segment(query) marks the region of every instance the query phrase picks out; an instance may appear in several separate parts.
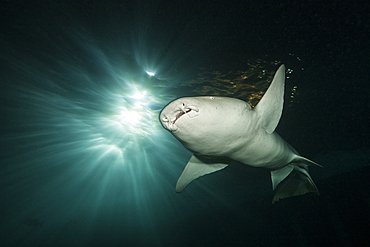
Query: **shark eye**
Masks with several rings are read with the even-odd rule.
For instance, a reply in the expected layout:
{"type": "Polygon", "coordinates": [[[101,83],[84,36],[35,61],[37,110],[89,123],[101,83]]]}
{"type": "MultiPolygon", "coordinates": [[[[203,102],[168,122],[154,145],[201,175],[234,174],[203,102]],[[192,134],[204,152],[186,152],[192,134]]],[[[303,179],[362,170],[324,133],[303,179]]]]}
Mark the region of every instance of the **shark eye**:
{"type": "Polygon", "coordinates": [[[185,107],[185,103],[182,103],[182,106],[185,107]]]}
{"type": "Polygon", "coordinates": [[[211,100],[215,99],[213,98],[215,97],[210,97],[211,100]]]}

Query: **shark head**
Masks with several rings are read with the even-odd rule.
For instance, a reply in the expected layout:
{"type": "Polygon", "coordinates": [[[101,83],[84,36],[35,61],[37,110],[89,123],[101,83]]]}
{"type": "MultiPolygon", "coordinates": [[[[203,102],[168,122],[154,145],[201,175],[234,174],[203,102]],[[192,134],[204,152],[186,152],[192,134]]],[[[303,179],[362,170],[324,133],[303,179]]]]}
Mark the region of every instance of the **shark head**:
{"type": "Polygon", "coordinates": [[[193,118],[199,116],[199,109],[200,101],[189,98],[182,98],[172,102],[165,107],[160,114],[160,122],[164,128],[171,132],[175,132],[179,130],[178,124],[182,122],[186,118],[193,118]]]}
{"type": "Polygon", "coordinates": [[[243,101],[234,98],[211,96],[203,96],[199,97],[187,97],[174,100],[165,107],[160,114],[160,121],[165,129],[171,132],[186,148],[195,153],[203,155],[224,155],[232,145],[225,145],[225,143],[234,143],[235,138],[240,138],[242,131],[248,124],[243,117],[251,108],[249,104],[243,101]]]}

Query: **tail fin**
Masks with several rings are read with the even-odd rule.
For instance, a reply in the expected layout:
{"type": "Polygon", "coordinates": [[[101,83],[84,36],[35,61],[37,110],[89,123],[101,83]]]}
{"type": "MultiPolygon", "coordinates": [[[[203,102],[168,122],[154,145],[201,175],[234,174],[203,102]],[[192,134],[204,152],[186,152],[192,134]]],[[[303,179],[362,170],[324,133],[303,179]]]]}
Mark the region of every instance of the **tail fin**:
{"type": "Polygon", "coordinates": [[[271,171],[271,177],[273,185],[273,189],[276,190],[275,194],[273,198],[272,203],[284,198],[301,195],[311,192],[318,194],[320,194],[315,184],[310,176],[308,172],[308,168],[307,164],[310,164],[320,166],[320,165],[305,158],[298,156],[292,163],[281,169],[275,171],[271,171]]]}

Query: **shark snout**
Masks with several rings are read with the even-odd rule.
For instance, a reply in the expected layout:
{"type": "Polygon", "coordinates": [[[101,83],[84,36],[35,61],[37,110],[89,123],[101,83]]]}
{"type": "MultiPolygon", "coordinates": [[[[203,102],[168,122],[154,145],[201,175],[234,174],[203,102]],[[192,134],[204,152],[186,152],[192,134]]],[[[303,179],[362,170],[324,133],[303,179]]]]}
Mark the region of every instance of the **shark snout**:
{"type": "Polygon", "coordinates": [[[182,110],[180,113],[176,114],[176,112],[171,111],[167,111],[167,109],[165,108],[160,115],[160,121],[163,127],[166,129],[170,131],[174,131],[178,129],[176,125],[175,126],[175,121],[181,116],[178,114],[182,113],[183,115],[182,110]]]}
{"type": "Polygon", "coordinates": [[[198,107],[191,105],[187,105],[185,102],[178,104],[177,105],[174,110],[173,105],[169,105],[164,109],[160,115],[160,120],[164,128],[168,129],[170,131],[174,131],[178,129],[178,128],[175,124],[177,120],[181,118],[184,115],[188,115],[191,119],[199,114],[199,111],[198,107]]]}

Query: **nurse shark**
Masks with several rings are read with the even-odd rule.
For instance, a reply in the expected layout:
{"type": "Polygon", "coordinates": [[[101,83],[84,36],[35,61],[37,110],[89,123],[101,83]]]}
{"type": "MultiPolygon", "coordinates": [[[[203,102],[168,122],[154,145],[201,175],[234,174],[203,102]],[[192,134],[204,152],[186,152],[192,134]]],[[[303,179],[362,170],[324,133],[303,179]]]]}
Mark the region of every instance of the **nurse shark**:
{"type": "Polygon", "coordinates": [[[275,132],[283,111],[285,75],[285,66],[281,65],[277,71],[267,91],[254,109],[246,102],[235,98],[214,96],[186,97],[177,99],[169,103],[161,112],[159,117],[161,124],[189,150],[194,153],[177,181],[175,192],[181,193],[189,183],[201,176],[218,171],[228,166],[232,160],[249,166],[265,168],[271,172],[272,187],[275,192],[272,203],[280,199],[312,192],[319,194],[318,190],[308,172],[308,166],[312,165],[319,166],[320,165],[302,156],[275,132]]]}

